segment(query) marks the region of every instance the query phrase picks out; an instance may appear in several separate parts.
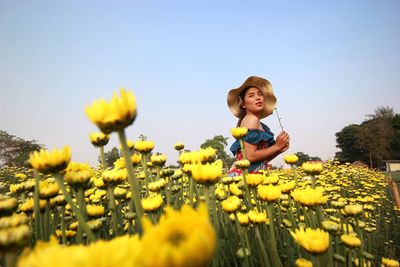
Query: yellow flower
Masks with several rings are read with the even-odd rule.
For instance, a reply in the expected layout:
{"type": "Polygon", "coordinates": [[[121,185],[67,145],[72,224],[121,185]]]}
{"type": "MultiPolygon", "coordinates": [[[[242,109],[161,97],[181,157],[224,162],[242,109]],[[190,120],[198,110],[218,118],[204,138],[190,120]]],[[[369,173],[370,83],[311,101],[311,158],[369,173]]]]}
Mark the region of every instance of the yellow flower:
{"type": "Polygon", "coordinates": [[[105,184],[116,185],[126,181],[127,177],[127,170],[125,169],[111,169],[113,170],[109,170],[103,171],[102,175],[102,179],[105,184]]]}
{"type": "Polygon", "coordinates": [[[243,192],[238,186],[236,183],[233,183],[229,184],[229,190],[232,194],[241,197],[239,196],[243,196],[243,192]]]}
{"type": "Polygon", "coordinates": [[[304,162],[302,165],[302,169],[308,174],[314,175],[318,174],[322,172],[323,168],[322,162],[312,161],[308,161],[310,162],[304,162]]]}
{"type": "Polygon", "coordinates": [[[70,162],[65,171],[65,173],[64,177],[66,182],[71,185],[75,185],[78,186],[87,184],[89,182],[90,178],[94,176],[94,172],[88,163],[87,163],[70,162]]]}
{"type": "Polygon", "coordinates": [[[11,215],[14,212],[18,205],[18,202],[16,198],[6,198],[0,200],[0,217],[3,216],[11,215]]]}
{"type": "Polygon", "coordinates": [[[132,124],[135,119],[137,114],[136,107],[136,103],[134,95],[131,92],[127,92],[121,87],[120,92],[121,97],[119,97],[114,93],[110,103],[103,99],[97,100],[93,102],[92,106],[87,106],[85,109],[86,114],[91,121],[98,126],[101,131],[106,134],[117,131],[120,131],[132,124]]]}
{"type": "Polygon", "coordinates": [[[244,214],[239,212],[235,215],[237,215],[238,220],[241,225],[248,225],[249,223],[249,217],[248,213],[246,213],[244,214]]]}
{"type": "Polygon", "coordinates": [[[18,226],[2,229],[0,229],[0,248],[2,252],[5,251],[10,252],[15,250],[16,251],[28,244],[31,240],[31,228],[27,225],[23,224],[18,226]]]}
{"type": "Polygon", "coordinates": [[[313,267],[313,266],[312,262],[306,259],[302,258],[298,258],[295,262],[295,266],[298,267],[313,267]]]}
{"type": "Polygon", "coordinates": [[[18,194],[25,190],[25,183],[22,183],[18,184],[11,184],[10,187],[10,192],[13,194],[18,194]]]}
{"type": "Polygon", "coordinates": [[[357,237],[355,233],[351,233],[349,234],[342,234],[340,238],[343,243],[348,247],[352,248],[356,248],[361,246],[361,240],[357,237]]]}
{"type": "Polygon", "coordinates": [[[251,187],[256,187],[264,181],[264,175],[260,174],[247,174],[246,176],[246,180],[247,184],[251,187]]]}
{"type": "Polygon", "coordinates": [[[154,154],[150,157],[150,161],[155,165],[159,166],[163,166],[165,163],[167,159],[167,157],[163,154],[154,154]]]}
{"type": "Polygon", "coordinates": [[[297,243],[309,253],[317,254],[324,253],[329,247],[329,233],[326,232],[320,229],[313,229],[309,228],[305,229],[301,226],[300,229],[296,229],[295,232],[290,231],[290,233],[297,243]]]}
{"type": "Polygon", "coordinates": [[[285,155],[284,157],[284,161],[288,164],[295,164],[298,160],[298,156],[294,154],[289,154],[291,155],[285,155]]]}
{"type": "Polygon", "coordinates": [[[222,207],[226,212],[231,213],[236,211],[240,208],[241,204],[241,200],[236,196],[231,196],[229,197],[221,203],[222,207]]]}
{"type": "Polygon", "coordinates": [[[337,223],[333,221],[327,220],[326,220],[322,222],[322,225],[323,229],[331,233],[337,233],[340,229],[340,225],[337,223]]]}
{"type": "Polygon", "coordinates": [[[142,140],[140,140],[135,142],[134,147],[135,150],[141,153],[146,154],[150,152],[154,149],[154,142],[152,141],[142,140]]]}
{"type": "Polygon", "coordinates": [[[105,211],[104,207],[99,205],[87,205],[86,207],[87,213],[89,217],[96,218],[100,217],[104,215],[105,211]]]}
{"type": "Polygon", "coordinates": [[[400,265],[399,261],[398,260],[386,258],[382,257],[381,261],[384,266],[389,267],[399,267],[400,265]]]}
{"type": "Polygon", "coordinates": [[[48,199],[57,196],[59,191],[59,187],[58,184],[46,181],[42,181],[39,183],[40,193],[40,198],[43,199],[48,199]]]}
{"type": "MultiPolygon", "coordinates": [[[[26,213],[30,213],[33,212],[34,206],[34,202],[33,198],[29,198],[21,205],[20,210],[26,213]]],[[[46,201],[41,199],[39,202],[41,212],[42,211],[44,211],[46,205],[46,201]]]]}
{"type": "Polygon", "coordinates": [[[193,179],[198,183],[203,184],[213,184],[219,181],[222,176],[222,162],[223,161],[219,160],[215,162],[210,164],[211,163],[203,164],[194,164],[191,171],[193,179]]]}
{"type": "Polygon", "coordinates": [[[272,202],[277,200],[279,199],[281,195],[281,191],[279,187],[269,184],[271,185],[262,185],[258,186],[257,190],[258,194],[258,197],[263,200],[268,202],[272,202]]]}
{"type": "Polygon", "coordinates": [[[295,181],[291,181],[283,184],[280,184],[279,186],[283,194],[284,193],[289,193],[293,188],[294,190],[296,183],[295,185],[295,181]]]}
{"type": "Polygon", "coordinates": [[[143,208],[146,212],[152,212],[157,210],[161,207],[163,203],[163,199],[161,195],[159,194],[153,194],[146,198],[144,198],[141,200],[143,208]]]}
{"type": "Polygon", "coordinates": [[[308,206],[312,206],[325,204],[328,198],[327,196],[323,196],[324,189],[320,187],[315,188],[297,189],[291,192],[291,196],[298,202],[302,205],[308,206]]]}
{"type": "Polygon", "coordinates": [[[207,266],[213,258],[216,246],[216,237],[214,229],[209,220],[207,209],[204,204],[200,204],[197,212],[185,204],[180,211],[176,211],[169,207],[165,208],[166,214],[161,217],[159,223],[153,226],[148,220],[144,220],[144,235],[141,241],[141,249],[138,253],[138,262],[137,266],[174,266],[178,267],[185,266],[207,266]]]}
{"type": "Polygon", "coordinates": [[[65,147],[61,150],[54,149],[53,151],[50,151],[42,149],[38,152],[38,150],[30,154],[29,161],[33,168],[45,174],[56,172],[63,170],[66,168],[71,159],[71,148],[68,146],[63,146],[65,147]]]}
{"type": "MultiPolygon", "coordinates": [[[[132,236],[127,235],[115,238],[111,240],[99,240],[88,245],[73,245],[65,246],[59,245],[56,239],[53,239],[47,243],[38,242],[33,250],[27,250],[23,252],[18,262],[18,267],[26,266],[35,267],[50,267],[55,266],[70,267],[77,266],[94,267],[115,266],[119,266],[123,267],[128,266],[139,266],[137,263],[138,254],[137,253],[140,249],[140,241],[138,236],[132,236]]],[[[71,237],[76,234],[74,230],[73,232],[66,232],[71,237]]],[[[61,230],[55,234],[61,235],[61,230]]]]}
{"type": "Polygon", "coordinates": [[[148,189],[153,192],[157,192],[164,188],[167,184],[166,180],[162,178],[154,182],[149,183],[148,185],[148,189]]]}
{"type": "Polygon", "coordinates": [[[265,178],[263,184],[274,184],[278,183],[279,179],[279,176],[275,173],[273,173],[271,174],[266,177],[265,178]]]}
{"type": "Polygon", "coordinates": [[[182,143],[178,143],[174,144],[174,146],[175,150],[179,151],[183,149],[184,149],[184,144],[182,143]]]}
{"type": "Polygon", "coordinates": [[[250,161],[245,159],[246,160],[239,160],[234,163],[237,168],[242,169],[246,169],[251,165],[250,161]]]}
{"type": "MultiPolygon", "coordinates": [[[[126,167],[125,160],[122,156],[121,158],[117,159],[114,163],[114,167],[117,169],[122,169],[126,167]]],[[[134,166],[140,163],[141,161],[141,155],[137,153],[133,153],[131,156],[131,162],[134,166]]]]}
{"type": "Polygon", "coordinates": [[[14,175],[16,176],[15,177],[19,178],[21,180],[25,180],[27,176],[26,174],[22,173],[18,173],[14,175]]]}
{"type": "Polygon", "coordinates": [[[351,216],[358,215],[362,213],[363,211],[363,206],[361,205],[355,204],[357,205],[347,205],[344,207],[344,211],[346,215],[351,216]]]}
{"type": "Polygon", "coordinates": [[[267,222],[267,217],[266,212],[259,212],[256,210],[252,210],[248,212],[248,217],[251,223],[252,222],[253,224],[258,223],[263,223],[267,222]]]}
{"type": "Polygon", "coordinates": [[[247,135],[248,129],[243,127],[239,127],[235,128],[232,128],[231,130],[232,136],[236,139],[241,139],[245,137],[247,135]]]}
{"type": "Polygon", "coordinates": [[[89,135],[90,139],[90,143],[91,142],[93,146],[98,147],[104,146],[108,144],[110,137],[108,134],[106,134],[99,132],[94,132],[89,135]]]}

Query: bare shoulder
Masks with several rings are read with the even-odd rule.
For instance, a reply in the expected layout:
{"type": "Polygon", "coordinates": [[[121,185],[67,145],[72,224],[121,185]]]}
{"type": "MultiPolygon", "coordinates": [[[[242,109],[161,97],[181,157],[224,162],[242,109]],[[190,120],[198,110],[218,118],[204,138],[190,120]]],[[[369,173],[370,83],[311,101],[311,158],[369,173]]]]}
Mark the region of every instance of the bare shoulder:
{"type": "Polygon", "coordinates": [[[258,129],[259,127],[260,122],[258,118],[254,116],[245,116],[242,121],[241,123],[241,127],[245,127],[249,129],[258,129]]]}

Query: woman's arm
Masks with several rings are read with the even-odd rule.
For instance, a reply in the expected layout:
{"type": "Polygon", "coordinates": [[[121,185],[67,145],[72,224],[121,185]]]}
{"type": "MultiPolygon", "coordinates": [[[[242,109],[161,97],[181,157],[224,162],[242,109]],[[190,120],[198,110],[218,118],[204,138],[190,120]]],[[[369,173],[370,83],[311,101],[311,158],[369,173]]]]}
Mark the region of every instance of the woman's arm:
{"type": "Polygon", "coordinates": [[[267,160],[271,160],[288,149],[289,147],[289,135],[285,132],[281,132],[278,136],[275,144],[266,148],[259,149],[257,148],[257,144],[252,144],[245,142],[244,143],[244,147],[246,159],[247,159],[251,162],[263,161],[267,160]]]}

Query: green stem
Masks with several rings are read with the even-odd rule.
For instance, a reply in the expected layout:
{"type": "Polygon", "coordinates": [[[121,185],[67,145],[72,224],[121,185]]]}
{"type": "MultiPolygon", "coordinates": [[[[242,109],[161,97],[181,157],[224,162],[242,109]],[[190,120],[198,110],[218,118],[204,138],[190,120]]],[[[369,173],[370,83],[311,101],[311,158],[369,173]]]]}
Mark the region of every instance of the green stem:
{"type": "MultiPolygon", "coordinates": [[[[262,266],[271,266],[266,253],[266,249],[262,240],[261,237],[258,225],[255,225],[255,228],[256,238],[258,242],[260,250],[261,250],[261,254],[263,262],[262,266]]],[[[271,222],[270,223],[271,225],[271,222]]]]}
{"type": "Polygon", "coordinates": [[[145,175],[145,180],[146,196],[150,195],[149,194],[149,190],[148,188],[149,180],[147,168],[146,158],[146,154],[142,153],[141,156],[141,163],[143,170],[143,171],[145,175]]]}
{"type": "Polygon", "coordinates": [[[114,233],[115,236],[119,236],[121,234],[120,231],[118,220],[117,212],[115,202],[114,192],[114,187],[112,186],[108,186],[107,191],[107,196],[109,200],[109,205],[108,205],[111,212],[112,217],[112,221],[114,233]]]}
{"type": "Polygon", "coordinates": [[[276,238],[275,234],[274,223],[274,214],[272,210],[272,204],[268,203],[267,206],[267,212],[270,223],[269,224],[270,238],[271,248],[270,246],[272,256],[273,266],[282,267],[283,267],[283,265],[278,254],[276,238]]]}
{"type": "Polygon", "coordinates": [[[40,191],[39,184],[40,178],[39,174],[35,169],[34,171],[35,182],[34,195],[34,215],[35,239],[36,241],[40,240],[44,240],[42,238],[40,226],[40,206],[39,202],[40,200],[40,191]]]}
{"type": "MultiPolygon", "coordinates": [[[[129,204],[129,210],[133,213],[133,202],[136,209],[137,218],[136,219],[139,236],[143,234],[142,219],[144,212],[140,199],[140,195],[139,184],[134,174],[132,164],[126,164],[126,168],[128,173],[128,181],[130,185],[131,195],[131,200],[129,204]]],[[[124,158],[127,163],[131,161],[130,157],[130,153],[129,149],[127,145],[126,135],[124,129],[118,132],[124,158]]],[[[144,155],[141,156],[144,157],[144,155]]]]}
{"type": "Polygon", "coordinates": [[[106,163],[104,150],[104,146],[100,146],[99,148],[100,152],[100,158],[102,166],[102,169],[105,170],[106,170],[106,163]]]}
{"type": "Polygon", "coordinates": [[[73,203],[71,195],[69,193],[66,188],[64,184],[63,177],[58,172],[55,176],[56,181],[64,196],[66,201],[70,205],[78,220],[79,225],[80,225],[85,232],[90,242],[91,241],[95,241],[95,237],[92,232],[88,226],[86,222],[83,214],[81,210],[77,208],[77,206],[73,203]]]}
{"type": "Polygon", "coordinates": [[[213,186],[206,185],[202,188],[204,188],[204,192],[206,200],[206,204],[208,209],[208,211],[212,210],[212,220],[216,231],[217,239],[216,254],[213,259],[213,265],[215,266],[219,266],[219,259],[220,261],[219,254],[219,248],[218,239],[219,233],[218,226],[215,209],[215,203],[212,198],[211,200],[210,197],[210,189],[211,191],[213,190],[213,186]]]}
{"type": "Polygon", "coordinates": [[[44,233],[43,238],[44,236],[44,241],[49,241],[50,239],[50,200],[48,199],[46,199],[46,204],[44,216],[44,233]]]}
{"type": "Polygon", "coordinates": [[[65,206],[61,206],[61,228],[62,240],[62,244],[66,244],[67,243],[66,236],[66,232],[65,215],[65,206]]]}
{"type": "Polygon", "coordinates": [[[245,263],[245,266],[250,266],[249,262],[249,258],[247,254],[246,242],[245,241],[243,232],[240,224],[236,213],[234,213],[235,217],[235,223],[236,227],[239,237],[241,245],[241,247],[243,251],[245,263]]]}

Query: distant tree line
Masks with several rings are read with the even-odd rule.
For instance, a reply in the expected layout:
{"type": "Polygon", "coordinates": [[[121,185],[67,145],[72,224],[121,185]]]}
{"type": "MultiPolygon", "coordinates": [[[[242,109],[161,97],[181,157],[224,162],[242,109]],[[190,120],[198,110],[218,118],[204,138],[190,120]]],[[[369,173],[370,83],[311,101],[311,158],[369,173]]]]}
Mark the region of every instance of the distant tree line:
{"type": "Polygon", "coordinates": [[[36,151],[45,146],[38,144],[36,140],[32,140],[28,141],[10,134],[6,131],[0,130],[0,166],[23,166],[28,159],[29,155],[32,151],[36,151]]]}
{"type": "Polygon", "coordinates": [[[335,133],[337,145],[336,146],[341,150],[336,153],[335,157],[344,162],[353,162],[358,160],[367,163],[370,167],[379,168],[383,166],[384,164],[383,160],[390,159],[400,159],[400,114],[396,114],[392,108],[381,106],[376,109],[374,114],[366,115],[367,119],[360,124],[351,124],[345,127],[339,132],[335,133]]]}

